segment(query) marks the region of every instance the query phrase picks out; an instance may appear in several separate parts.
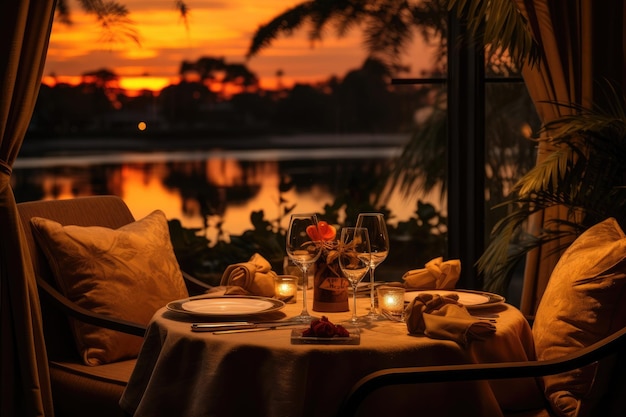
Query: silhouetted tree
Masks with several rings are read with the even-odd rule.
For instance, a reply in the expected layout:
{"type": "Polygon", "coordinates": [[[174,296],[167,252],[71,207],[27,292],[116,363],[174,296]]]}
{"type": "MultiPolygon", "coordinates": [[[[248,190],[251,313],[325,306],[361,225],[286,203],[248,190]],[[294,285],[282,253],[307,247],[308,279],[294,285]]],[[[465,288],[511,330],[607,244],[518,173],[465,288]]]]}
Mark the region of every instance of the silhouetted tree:
{"type": "Polygon", "coordinates": [[[390,77],[390,72],[385,64],[375,58],[367,58],[361,68],[348,72],[333,94],[333,100],[339,112],[338,123],[341,123],[341,130],[350,132],[361,131],[367,132],[386,131],[394,126],[392,116],[396,110],[393,105],[393,94],[389,91],[390,77]]]}
{"type": "Polygon", "coordinates": [[[95,84],[83,83],[76,86],[60,83],[51,88],[42,84],[31,124],[31,135],[51,137],[58,136],[70,136],[87,132],[93,132],[102,127],[100,123],[100,116],[113,110],[113,106],[104,89],[95,84]]]}
{"type": "Polygon", "coordinates": [[[179,73],[184,81],[195,81],[194,76],[209,88],[215,91],[214,85],[220,93],[222,99],[226,98],[228,87],[230,85],[246,92],[254,92],[258,90],[259,86],[259,80],[256,74],[249,70],[247,66],[243,64],[233,63],[226,63],[224,58],[206,57],[202,57],[195,61],[183,61],[180,68],[179,73]]]}
{"type": "Polygon", "coordinates": [[[242,64],[227,64],[225,68],[225,74],[221,81],[223,85],[230,84],[240,87],[247,92],[253,92],[259,89],[259,80],[256,74],[255,74],[248,69],[246,65],[242,64]]]}
{"type": "Polygon", "coordinates": [[[206,113],[210,108],[210,103],[214,102],[214,95],[204,84],[197,82],[184,82],[166,87],[161,91],[158,101],[160,105],[162,115],[173,125],[185,125],[189,126],[195,122],[199,122],[203,120],[206,113]]]}
{"type": "Polygon", "coordinates": [[[254,128],[266,131],[271,128],[270,121],[275,117],[277,103],[273,100],[271,96],[267,94],[247,93],[241,93],[233,96],[230,101],[232,105],[233,111],[237,118],[241,126],[249,128],[254,128]]]}
{"type": "Polygon", "coordinates": [[[278,103],[275,122],[275,126],[288,129],[294,131],[303,131],[314,132],[333,131],[333,104],[330,94],[326,93],[320,88],[311,85],[296,83],[292,89],[287,92],[287,96],[278,103]]]}
{"type": "Polygon", "coordinates": [[[83,83],[87,83],[94,84],[99,87],[105,88],[113,83],[117,83],[119,81],[119,77],[116,73],[111,70],[104,68],[93,71],[83,72],[81,75],[83,83]]]}
{"type": "Polygon", "coordinates": [[[206,57],[202,57],[195,61],[183,61],[180,68],[179,73],[184,80],[193,81],[188,79],[189,74],[195,74],[202,83],[213,82],[219,82],[218,73],[223,73],[225,69],[226,65],[224,58],[206,57]]]}
{"type": "Polygon", "coordinates": [[[279,92],[280,91],[284,88],[283,84],[283,80],[284,72],[282,69],[277,69],[275,74],[276,76],[276,81],[277,83],[276,88],[279,92]]]}

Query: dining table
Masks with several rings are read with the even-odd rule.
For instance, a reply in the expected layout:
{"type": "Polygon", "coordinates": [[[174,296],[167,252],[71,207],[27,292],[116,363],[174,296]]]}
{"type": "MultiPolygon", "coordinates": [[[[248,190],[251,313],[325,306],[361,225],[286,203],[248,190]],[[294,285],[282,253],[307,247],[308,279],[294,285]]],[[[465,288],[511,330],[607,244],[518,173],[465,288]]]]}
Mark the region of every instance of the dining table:
{"type": "MultiPolygon", "coordinates": [[[[325,340],[303,337],[304,324],[268,327],[267,322],[285,322],[302,311],[302,292],[298,291],[298,303],[278,304],[269,311],[247,317],[203,315],[201,311],[188,311],[183,308],[185,300],[178,300],[157,311],[148,326],[136,366],[120,401],[123,411],[135,417],[257,416],[262,417],[333,417],[353,385],[369,373],[387,368],[534,360],[534,346],[529,323],[517,308],[502,300],[468,309],[470,313],[495,325],[496,331],[491,336],[462,345],[453,341],[408,334],[406,323],[384,319],[364,322],[356,326],[345,324],[351,336],[342,340],[325,340]],[[191,327],[231,320],[261,323],[260,327],[233,332],[195,331],[191,327]]],[[[541,402],[541,394],[533,378],[508,380],[447,382],[388,387],[376,391],[363,401],[358,416],[413,416],[417,415],[497,417],[503,415],[503,411],[536,406],[526,400],[520,406],[520,398],[534,398],[541,402]]],[[[315,312],[309,312],[318,317],[324,316],[332,323],[344,324],[351,316],[351,312],[315,312]]],[[[369,311],[370,297],[358,297],[357,314],[364,317],[369,311]]],[[[312,291],[307,291],[308,305],[312,305],[312,291]]]]}

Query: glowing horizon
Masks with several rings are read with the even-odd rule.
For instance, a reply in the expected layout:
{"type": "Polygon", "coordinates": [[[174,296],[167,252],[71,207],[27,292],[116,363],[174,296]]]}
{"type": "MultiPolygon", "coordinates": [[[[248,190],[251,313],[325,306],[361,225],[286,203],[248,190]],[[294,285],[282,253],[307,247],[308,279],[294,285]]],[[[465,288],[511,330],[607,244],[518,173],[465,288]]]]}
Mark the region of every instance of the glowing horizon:
{"type": "MultiPolygon", "coordinates": [[[[188,1],[190,12],[187,28],[174,7],[174,2],[150,2],[143,0],[124,0],[140,37],[140,46],[132,42],[103,43],[96,21],[82,12],[76,2],[72,3],[72,25],[68,27],[56,21],[53,26],[44,74],[44,82],[49,83],[53,80],[74,84],[80,81],[81,73],[107,68],[120,77],[120,87],[130,92],[144,90],[157,91],[179,79],[178,72],[182,61],[195,61],[204,56],[223,57],[227,63],[243,63],[259,77],[262,89],[275,89],[278,83],[277,71],[284,73],[280,78],[282,86],[289,87],[298,82],[310,83],[326,80],[332,76],[342,77],[350,70],[360,68],[366,57],[359,31],[355,30],[339,40],[332,32],[312,48],[304,30],[297,31],[290,37],[280,38],[247,62],[245,56],[253,34],[257,27],[288,8],[301,2],[290,0],[268,0],[261,2],[246,0],[230,0],[226,2],[215,2],[207,7],[206,2],[188,1]]],[[[416,76],[427,64],[417,62],[427,62],[433,48],[418,44],[413,47],[405,62],[413,68],[409,76],[416,76]]]]}

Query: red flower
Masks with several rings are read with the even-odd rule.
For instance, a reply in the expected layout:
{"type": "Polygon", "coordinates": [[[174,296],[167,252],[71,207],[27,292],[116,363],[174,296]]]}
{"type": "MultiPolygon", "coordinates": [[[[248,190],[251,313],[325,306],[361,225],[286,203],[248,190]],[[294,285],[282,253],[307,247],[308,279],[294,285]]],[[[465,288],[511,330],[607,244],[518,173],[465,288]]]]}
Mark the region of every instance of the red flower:
{"type": "Polygon", "coordinates": [[[316,229],[314,225],[307,226],[309,227],[305,230],[310,238],[315,241],[321,241],[319,240],[330,241],[336,239],[336,230],[334,226],[329,224],[324,221],[319,221],[316,229]]]}

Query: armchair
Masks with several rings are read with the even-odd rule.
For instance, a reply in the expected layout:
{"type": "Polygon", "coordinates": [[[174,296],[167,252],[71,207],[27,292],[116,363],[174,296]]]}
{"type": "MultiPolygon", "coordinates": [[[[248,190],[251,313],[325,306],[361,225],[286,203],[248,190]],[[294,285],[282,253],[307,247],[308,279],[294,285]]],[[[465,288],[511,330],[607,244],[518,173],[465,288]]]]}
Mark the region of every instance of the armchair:
{"type": "MultiPolygon", "coordinates": [[[[103,416],[112,417],[124,415],[118,402],[136,363],[136,358],[128,357],[95,366],[86,363],[76,345],[74,321],[113,330],[133,336],[129,340],[141,343],[147,323],[139,323],[91,310],[68,298],[60,288],[54,274],[55,270],[37,235],[38,231],[31,220],[36,217],[58,222],[61,226],[70,225],[85,227],[96,226],[116,230],[136,222],[123,200],[114,196],[98,196],[62,200],[26,202],[18,204],[18,209],[26,237],[39,288],[47,353],[55,412],[63,417],[80,416],[103,416]]],[[[188,294],[208,289],[207,285],[182,272],[185,282],[180,293],[188,294]]],[[[133,294],[136,299],[141,294],[133,294]]]]}
{"type": "Polygon", "coordinates": [[[354,415],[360,403],[373,391],[388,385],[429,383],[442,381],[491,380],[525,377],[534,377],[543,390],[545,406],[541,409],[530,409],[526,398],[517,398],[518,411],[525,411],[525,416],[594,417],[620,417],[626,415],[626,298],[626,235],[614,218],[609,218],[591,227],[577,238],[562,255],[553,271],[533,322],[532,330],[536,359],[529,362],[477,364],[454,366],[389,369],[370,374],[357,383],[351,390],[340,411],[341,416],[354,415]]]}
{"type": "MultiPolygon", "coordinates": [[[[592,345],[564,357],[558,359],[539,361],[441,366],[390,368],[370,373],[358,381],[351,389],[337,413],[337,417],[349,417],[357,415],[360,404],[371,393],[386,386],[458,381],[485,380],[491,380],[546,376],[575,370],[624,351],[626,347],[626,327],[592,345]]],[[[529,410],[523,414],[526,417],[554,416],[547,406],[543,409],[529,410]]],[[[605,412],[611,413],[608,403],[605,412]]],[[[514,412],[511,416],[522,415],[514,412]]],[[[615,414],[601,414],[605,416],[611,416],[615,414]]]]}

